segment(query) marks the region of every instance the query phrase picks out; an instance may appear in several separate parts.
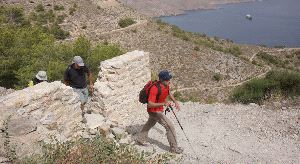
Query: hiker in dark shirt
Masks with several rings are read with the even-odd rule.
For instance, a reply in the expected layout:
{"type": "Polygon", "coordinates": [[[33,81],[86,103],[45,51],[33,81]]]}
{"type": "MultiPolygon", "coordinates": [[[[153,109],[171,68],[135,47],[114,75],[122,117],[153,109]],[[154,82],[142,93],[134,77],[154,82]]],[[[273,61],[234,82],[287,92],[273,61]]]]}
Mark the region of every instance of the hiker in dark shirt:
{"type": "MultiPolygon", "coordinates": [[[[73,59],[73,63],[70,65],[68,67],[65,72],[64,77],[64,83],[67,85],[71,86],[74,90],[76,92],[79,94],[81,103],[82,116],[84,116],[85,112],[84,110],[84,106],[86,103],[88,99],[88,92],[87,85],[86,74],[88,75],[88,79],[90,84],[89,87],[91,94],[93,91],[93,85],[92,74],[89,68],[84,64],[83,59],[79,56],[75,56],[73,59]]],[[[90,113],[89,109],[87,112],[90,113]]]]}

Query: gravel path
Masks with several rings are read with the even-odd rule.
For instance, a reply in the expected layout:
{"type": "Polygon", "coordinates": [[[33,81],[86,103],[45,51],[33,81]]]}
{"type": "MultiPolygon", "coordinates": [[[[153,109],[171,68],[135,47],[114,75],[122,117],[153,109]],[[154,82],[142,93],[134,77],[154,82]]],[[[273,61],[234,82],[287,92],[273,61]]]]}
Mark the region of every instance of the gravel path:
{"type": "MultiPolygon", "coordinates": [[[[181,105],[182,109],[177,115],[197,155],[194,154],[184,136],[172,113],[166,114],[175,124],[179,146],[184,147],[184,153],[181,157],[182,159],[181,163],[214,163],[218,162],[225,163],[300,163],[300,141],[299,137],[300,127],[300,107],[296,107],[291,109],[277,111],[264,108],[254,104],[246,106],[244,105],[229,105],[219,104],[209,105],[194,103],[185,103],[181,105]]],[[[147,147],[136,146],[141,149],[149,151],[164,152],[168,151],[169,147],[164,128],[158,124],[150,130],[149,135],[151,146],[147,147]]],[[[143,122],[148,118],[144,107],[140,107],[136,113],[135,117],[128,120],[128,131],[135,136],[137,132],[141,129],[143,122]]]]}

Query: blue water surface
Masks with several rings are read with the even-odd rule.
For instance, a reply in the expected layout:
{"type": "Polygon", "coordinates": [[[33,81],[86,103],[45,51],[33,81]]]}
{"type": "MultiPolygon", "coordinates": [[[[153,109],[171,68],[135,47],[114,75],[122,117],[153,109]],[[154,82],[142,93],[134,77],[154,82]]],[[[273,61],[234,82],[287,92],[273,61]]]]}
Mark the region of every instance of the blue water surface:
{"type": "Polygon", "coordinates": [[[260,0],[255,2],[221,5],[217,10],[203,10],[187,11],[186,14],[182,15],[166,17],[160,17],[165,22],[178,26],[187,31],[204,33],[210,36],[215,36],[232,40],[237,43],[261,45],[266,45],[271,47],[276,46],[296,47],[300,47],[300,0],[260,0]],[[251,20],[246,19],[247,14],[251,15],[253,19],[251,20]]]}

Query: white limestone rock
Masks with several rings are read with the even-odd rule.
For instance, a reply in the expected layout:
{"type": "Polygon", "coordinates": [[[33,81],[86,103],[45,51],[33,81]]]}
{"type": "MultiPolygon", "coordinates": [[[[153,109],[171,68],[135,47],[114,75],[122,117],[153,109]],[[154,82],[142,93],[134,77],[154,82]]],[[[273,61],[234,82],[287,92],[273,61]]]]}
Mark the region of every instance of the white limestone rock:
{"type": "Polygon", "coordinates": [[[95,128],[99,127],[104,124],[105,120],[105,119],[102,115],[98,114],[85,114],[85,117],[87,121],[86,126],[87,124],[87,128],[91,129],[95,129],[95,128]]]}

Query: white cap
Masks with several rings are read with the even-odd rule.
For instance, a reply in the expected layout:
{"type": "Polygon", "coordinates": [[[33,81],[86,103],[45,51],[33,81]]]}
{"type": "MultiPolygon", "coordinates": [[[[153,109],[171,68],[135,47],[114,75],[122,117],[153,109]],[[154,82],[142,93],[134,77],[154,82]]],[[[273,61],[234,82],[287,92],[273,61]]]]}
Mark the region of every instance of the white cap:
{"type": "Polygon", "coordinates": [[[39,80],[47,81],[47,75],[45,71],[40,71],[36,74],[36,78],[39,80]]]}

